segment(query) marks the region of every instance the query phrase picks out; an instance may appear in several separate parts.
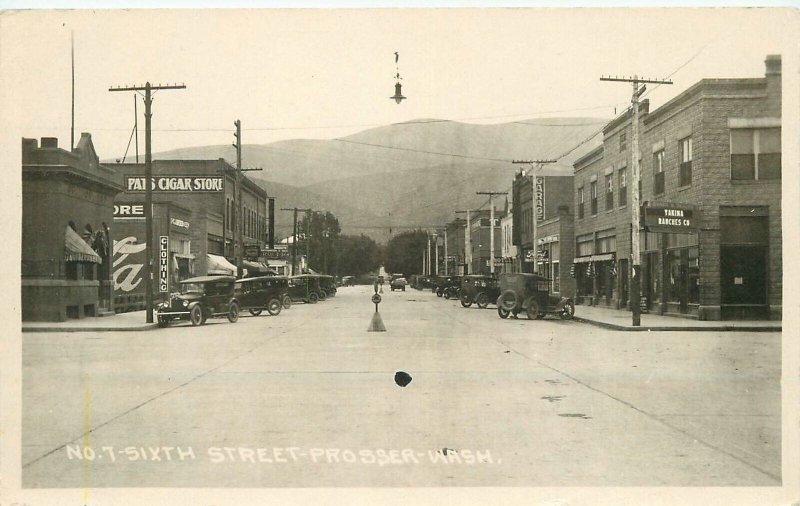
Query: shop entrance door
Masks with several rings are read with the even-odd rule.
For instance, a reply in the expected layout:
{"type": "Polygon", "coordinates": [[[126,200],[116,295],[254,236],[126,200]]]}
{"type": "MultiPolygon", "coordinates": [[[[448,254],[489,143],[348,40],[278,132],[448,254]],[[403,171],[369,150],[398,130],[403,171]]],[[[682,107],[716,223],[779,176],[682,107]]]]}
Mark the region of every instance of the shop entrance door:
{"type": "Polygon", "coordinates": [[[767,247],[762,245],[720,245],[721,300],[725,318],[765,317],[767,300],[767,247]],[[725,309],[726,304],[731,307],[725,309]]]}

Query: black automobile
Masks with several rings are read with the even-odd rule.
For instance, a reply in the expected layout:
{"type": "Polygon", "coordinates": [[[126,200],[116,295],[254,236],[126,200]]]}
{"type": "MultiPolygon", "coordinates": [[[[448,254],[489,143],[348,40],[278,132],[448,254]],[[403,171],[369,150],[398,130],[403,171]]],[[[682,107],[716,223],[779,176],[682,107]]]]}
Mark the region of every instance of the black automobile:
{"type": "Polygon", "coordinates": [[[459,297],[460,287],[461,281],[459,276],[438,276],[436,283],[435,293],[440,297],[444,296],[446,299],[457,298],[459,297]]]}
{"type": "Polygon", "coordinates": [[[484,309],[491,303],[495,303],[496,299],[501,295],[498,279],[492,276],[476,275],[465,275],[461,279],[460,301],[462,306],[466,307],[470,307],[473,303],[477,304],[479,308],[484,309]]]}
{"type": "Polygon", "coordinates": [[[292,301],[302,301],[308,303],[315,303],[322,299],[320,285],[320,279],[318,276],[309,274],[301,274],[289,278],[289,294],[292,301]]]}
{"type": "Polygon", "coordinates": [[[524,273],[500,274],[499,281],[501,293],[497,299],[498,315],[502,318],[506,318],[511,314],[515,317],[520,313],[524,311],[528,319],[540,319],[549,314],[557,315],[566,320],[573,319],[575,308],[573,299],[550,293],[550,279],[534,274],[524,273]]]}
{"type": "Polygon", "coordinates": [[[244,278],[236,281],[235,294],[242,310],[248,310],[253,316],[257,316],[261,314],[263,310],[267,310],[270,315],[276,315],[280,314],[282,308],[289,289],[288,279],[284,277],[272,276],[264,276],[260,277],[244,278]]]}
{"type": "Polygon", "coordinates": [[[166,327],[172,320],[189,320],[193,326],[203,325],[209,317],[227,317],[231,323],[235,323],[239,316],[240,306],[235,294],[235,278],[231,276],[204,276],[186,279],[180,282],[180,291],[170,295],[169,301],[160,303],[157,307],[157,320],[159,326],[166,327]]]}
{"type": "Polygon", "coordinates": [[[322,300],[336,296],[337,290],[336,283],[334,277],[330,275],[326,275],[318,275],[319,279],[321,295],[322,300]]]}

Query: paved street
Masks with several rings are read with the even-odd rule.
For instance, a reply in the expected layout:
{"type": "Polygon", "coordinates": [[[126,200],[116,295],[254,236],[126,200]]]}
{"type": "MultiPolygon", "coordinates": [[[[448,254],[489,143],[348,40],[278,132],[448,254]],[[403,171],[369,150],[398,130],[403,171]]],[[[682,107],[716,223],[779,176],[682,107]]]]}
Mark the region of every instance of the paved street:
{"type": "Polygon", "coordinates": [[[780,333],[708,332],[622,332],[548,318],[542,321],[500,320],[494,309],[462,308],[458,301],[441,299],[427,291],[385,292],[380,310],[388,332],[366,333],[374,307],[370,302],[371,287],[347,287],[333,299],[314,305],[296,304],[276,317],[243,315],[235,325],[219,319],[197,329],[184,324],[148,332],[23,333],[23,487],[310,487],[333,486],[698,486],[777,485],[781,483],[780,333]],[[395,384],[395,372],[406,371],[413,379],[405,389],[395,384]]]}

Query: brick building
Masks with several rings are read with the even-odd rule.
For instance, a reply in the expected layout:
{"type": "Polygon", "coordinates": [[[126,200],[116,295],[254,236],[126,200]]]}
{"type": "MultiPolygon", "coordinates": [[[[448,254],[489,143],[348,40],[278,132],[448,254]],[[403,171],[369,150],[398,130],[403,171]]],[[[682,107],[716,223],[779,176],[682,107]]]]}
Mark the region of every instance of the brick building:
{"type": "Polygon", "coordinates": [[[514,180],[512,189],[513,201],[513,220],[512,238],[517,254],[517,269],[521,272],[534,272],[534,259],[536,258],[536,272],[551,279],[551,289],[555,292],[571,297],[574,293],[574,280],[570,274],[574,251],[573,232],[573,218],[570,208],[573,198],[573,178],[571,168],[553,166],[544,168],[536,169],[536,184],[532,175],[525,172],[518,173],[514,180]],[[534,197],[537,220],[536,249],[533,245],[533,232],[534,197]]]}
{"type": "Polygon", "coordinates": [[[98,315],[111,309],[111,299],[109,229],[112,223],[114,196],[123,189],[121,174],[113,167],[102,165],[94,149],[90,134],[83,133],[76,147],[70,151],[59,148],[57,138],[42,138],[40,147],[35,139],[22,139],[22,216],[21,273],[22,319],[26,321],[63,321],[67,319],[98,315]]]}
{"type": "MultiPolygon", "coordinates": [[[[211,274],[235,274],[234,195],[235,183],[233,167],[223,159],[213,160],[153,160],[153,225],[156,242],[153,253],[158,274],[154,287],[163,297],[174,288],[176,282],[191,276],[211,274]],[[161,252],[168,257],[166,264],[157,262],[161,252]]],[[[123,174],[124,190],[115,200],[114,263],[115,296],[120,309],[140,307],[144,300],[144,245],[145,226],[143,209],[145,196],[144,164],[115,164],[115,168],[123,174]]],[[[245,247],[245,268],[253,274],[267,271],[265,250],[268,242],[270,207],[266,191],[246,177],[242,177],[242,228],[245,247]]]]}
{"type": "MultiPolygon", "coordinates": [[[[687,315],[708,320],[735,318],[781,318],[782,297],[781,176],[781,57],[772,55],[767,57],[764,78],[732,79],[703,79],[651,113],[647,102],[640,103],[640,185],[644,228],[640,232],[642,259],[642,302],[650,310],[665,314],[687,315]]],[[[631,118],[628,111],[605,126],[603,145],[575,162],[576,247],[575,270],[579,302],[629,308],[630,209],[628,200],[631,118]]]]}

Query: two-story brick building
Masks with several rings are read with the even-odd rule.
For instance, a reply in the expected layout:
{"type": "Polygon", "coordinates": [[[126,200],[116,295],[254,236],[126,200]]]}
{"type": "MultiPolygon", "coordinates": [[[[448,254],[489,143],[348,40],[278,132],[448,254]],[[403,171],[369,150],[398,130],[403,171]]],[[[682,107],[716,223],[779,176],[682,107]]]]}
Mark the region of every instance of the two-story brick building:
{"type": "MultiPolygon", "coordinates": [[[[781,180],[781,56],[772,55],[767,57],[764,78],[728,79],[703,79],[651,113],[647,102],[640,103],[640,182],[643,220],[639,231],[642,263],[642,301],[652,312],[687,315],[710,320],[734,318],[781,318],[782,297],[781,180]]],[[[631,115],[628,111],[605,126],[602,146],[575,161],[575,272],[579,302],[629,308],[631,210],[629,204],[631,115]]]]}

